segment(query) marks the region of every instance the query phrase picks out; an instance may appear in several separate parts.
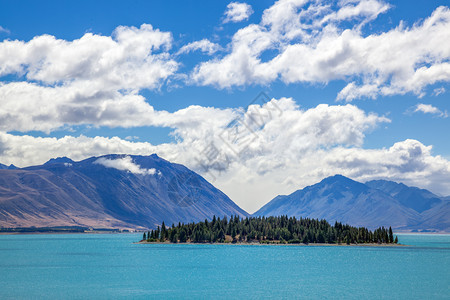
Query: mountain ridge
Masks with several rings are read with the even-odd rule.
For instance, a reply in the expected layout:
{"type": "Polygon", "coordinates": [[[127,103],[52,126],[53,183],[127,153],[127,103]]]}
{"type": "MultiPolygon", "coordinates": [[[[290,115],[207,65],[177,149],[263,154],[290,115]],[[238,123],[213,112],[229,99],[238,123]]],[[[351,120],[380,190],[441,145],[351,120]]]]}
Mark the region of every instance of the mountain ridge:
{"type": "Polygon", "coordinates": [[[77,162],[64,158],[55,159],[41,165],[14,170],[0,170],[0,227],[21,227],[78,226],[135,229],[154,228],[164,220],[167,224],[182,222],[202,221],[217,216],[233,215],[248,216],[246,212],[240,208],[223,193],[199,175],[182,165],[172,163],[156,155],[142,156],[119,154],[111,154],[98,157],[93,157],[77,162]]]}
{"type": "Polygon", "coordinates": [[[288,195],[279,195],[260,208],[253,216],[268,216],[283,215],[326,219],[331,222],[336,221],[347,223],[351,225],[373,228],[380,226],[391,226],[398,231],[417,231],[450,232],[450,225],[448,220],[450,216],[448,201],[446,197],[439,197],[427,190],[414,187],[409,187],[403,184],[385,180],[371,181],[364,183],[358,182],[341,175],[335,175],[326,178],[317,183],[298,190],[288,195]]]}

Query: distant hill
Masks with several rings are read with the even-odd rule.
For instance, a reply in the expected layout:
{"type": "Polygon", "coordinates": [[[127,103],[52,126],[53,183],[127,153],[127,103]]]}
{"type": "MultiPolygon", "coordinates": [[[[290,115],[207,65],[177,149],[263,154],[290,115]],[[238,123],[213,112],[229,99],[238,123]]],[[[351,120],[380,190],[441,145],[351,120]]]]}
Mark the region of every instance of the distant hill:
{"type": "Polygon", "coordinates": [[[237,215],[244,217],[249,215],[224,194],[196,173],[181,165],[169,162],[155,155],[147,156],[108,155],[100,157],[94,157],[78,162],[65,158],[53,159],[43,165],[13,170],[0,170],[0,227],[18,227],[81,226],[99,228],[154,228],[164,220],[167,224],[182,222],[202,221],[217,216],[237,215]]]}
{"type": "Polygon", "coordinates": [[[450,210],[449,199],[439,197],[429,191],[413,187],[409,187],[403,184],[385,180],[371,181],[364,184],[350,179],[341,175],[337,175],[327,178],[316,184],[297,191],[289,195],[276,197],[256,212],[253,216],[276,216],[281,215],[325,219],[330,222],[337,221],[356,226],[364,226],[372,229],[381,226],[389,226],[398,231],[417,231],[450,232],[450,210]]]}

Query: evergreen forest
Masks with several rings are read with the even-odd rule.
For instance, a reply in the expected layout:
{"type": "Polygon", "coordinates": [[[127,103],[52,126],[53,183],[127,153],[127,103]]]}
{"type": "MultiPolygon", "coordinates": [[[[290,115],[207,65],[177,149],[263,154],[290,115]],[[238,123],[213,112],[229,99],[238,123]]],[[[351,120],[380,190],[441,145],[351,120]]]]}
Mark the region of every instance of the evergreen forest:
{"type": "Polygon", "coordinates": [[[257,217],[241,218],[237,216],[218,218],[214,216],[211,221],[207,220],[202,222],[185,224],[177,223],[168,228],[164,223],[156,229],[144,233],[142,241],[151,242],[194,243],[242,243],[305,244],[313,243],[322,244],[365,244],[369,243],[388,244],[398,243],[398,239],[394,236],[391,228],[381,227],[372,231],[364,227],[355,227],[337,222],[332,226],[325,220],[282,216],[274,217],[257,217]]]}

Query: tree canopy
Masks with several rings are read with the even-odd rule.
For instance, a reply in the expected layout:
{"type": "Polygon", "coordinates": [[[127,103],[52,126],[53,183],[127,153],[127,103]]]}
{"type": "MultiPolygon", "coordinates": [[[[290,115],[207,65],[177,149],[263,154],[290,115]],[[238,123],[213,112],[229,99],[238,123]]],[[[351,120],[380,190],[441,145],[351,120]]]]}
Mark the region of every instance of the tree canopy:
{"type": "Polygon", "coordinates": [[[302,243],[306,244],[310,243],[347,244],[382,243],[397,243],[398,239],[393,237],[393,233],[391,228],[381,227],[373,231],[371,231],[364,227],[355,227],[337,222],[332,226],[325,220],[289,217],[285,216],[273,217],[258,217],[240,218],[239,216],[225,217],[221,219],[214,216],[211,221],[207,220],[202,222],[194,223],[172,225],[172,227],[166,227],[164,223],[155,230],[149,231],[143,240],[150,242],[164,242],[169,241],[173,243],[224,243],[228,242],[232,243],[243,242],[276,243],[290,243],[294,244],[302,243]]]}

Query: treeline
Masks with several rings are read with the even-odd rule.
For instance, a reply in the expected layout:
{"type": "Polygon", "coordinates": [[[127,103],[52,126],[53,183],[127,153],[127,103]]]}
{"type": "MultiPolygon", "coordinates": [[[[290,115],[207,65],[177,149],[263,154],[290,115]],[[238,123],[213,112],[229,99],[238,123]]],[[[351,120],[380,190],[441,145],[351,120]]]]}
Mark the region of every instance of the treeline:
{"type": "Polygon", "coordinates": [[[197,243],[221,243],[228,242],[232,243],[243,242],[276,243],[318,243],[339,244],[344,243],[348,244],[379,243],[398,243],[397,237],[394,238],[391,227],[387,229],[383,227],[371,231],[363,227],[355,227],[337,222],[332,226],[325,220],[303,218],[297,219],[293,217],[282,216],[276,217],[259,217],[241,218],[238,216],[234,216],[229,219],[225,217],[221,219],[214,216],[211,221],[205,220],[204,222],[173,225],[167,228],[163,221],[162,226],[143,234],[143,241],[154,242],[162,242],[169,241],[173,243],[184,243],[188,242],[197,243]]]}

